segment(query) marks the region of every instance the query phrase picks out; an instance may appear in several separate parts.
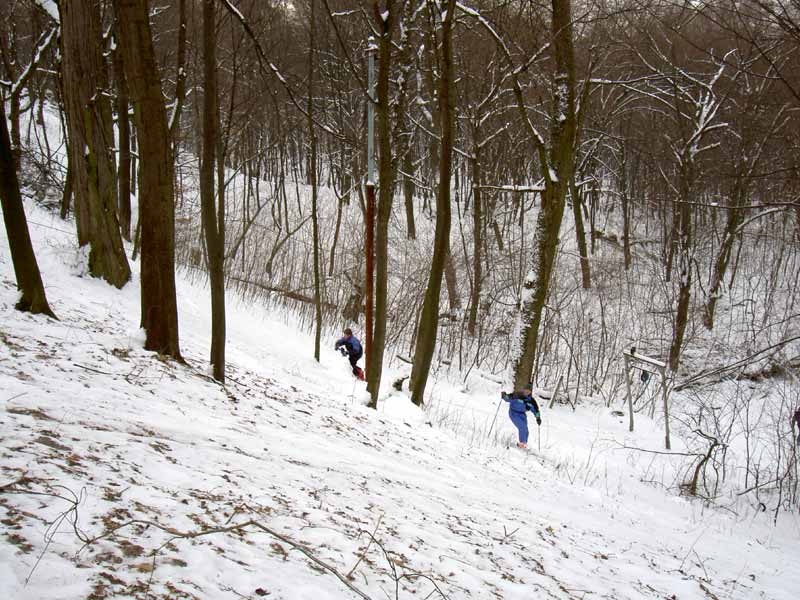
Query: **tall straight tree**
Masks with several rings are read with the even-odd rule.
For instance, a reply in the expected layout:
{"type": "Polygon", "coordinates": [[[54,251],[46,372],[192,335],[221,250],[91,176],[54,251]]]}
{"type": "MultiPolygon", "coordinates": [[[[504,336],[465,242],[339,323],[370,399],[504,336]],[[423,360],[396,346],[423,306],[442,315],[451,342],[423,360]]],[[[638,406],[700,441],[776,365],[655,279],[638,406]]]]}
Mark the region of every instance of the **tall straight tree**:
{"type": "Polygon", "coordinates": [[[380,185],[376,231],[376,242],[375,255],[376,261],[375,316],[371,350],[367,358],[367,388],[371,396],[370,407],[377,408],[377,398],[380,386],[386,338],[388,296],[388,250],[389,222],[391,215],[395,173],[390,132],[389,84],[391,67],[392,31],[398,16],[394,1],[387,0],[382,10],[378,1],[373,6],[379,26],[377,98],[379,158],[378,172],[380,185]]]}
{"type": "Polygon", "coordinates": [[[108,87],[107,65],[104,59],[100,2],[67,0],[58,4],[62,26],[62,74],[69,135],[69,159],[74,169],[73,191],[79,245],[90,245],[89,268],[92,275],[102,278],[120,289],[130,278],[130,270],[124,250],[117,215],[117,189],[116,166],[112,149],[114,145],[111,105],[106,91],[108,87]]]}
{"type": "Polygon", "coordinates": [[[315,332],[314,353],[315,359],[319,362],[320,356],[321,335],[322,327],[322,308],[320,250],[318,210],[317,151],[317,138],[315,130],[313,105],[314,89],[316,20],[315,0],[310,0],[309,37],[308,76],[307,121],[309,131],[310,151],[310,165],[309,172],[312,197],[312,216],[313,269],[315,317],[315,332]]]}
{"type": "Polygon", "coordinates": [[[23,206],[12,147],[5,114],[5,100],[0,93],[0,200],[17,283],[21,296],[16,305],[16,309],[37,314],[41,313],[56,318],[48,303],[34,251],[32,245],[23,206]]]}
{"type": "Polygon", "coordinates": [[[220,382],[225,382],[225,353],[226,331],[224,263],[224,198],[218,198],[219,206],[215,200],[215,152],[218,145],[218,95],[216,53],[215,0],[203,0],[203,66],[204,70],[203,119],[203,133],[202,156],[200,168],[201,217],[206,246],[211,294],[212,322],[212,331],[210,359],[213,369],[213,377],[220,382]]]}
{"type": "Polygon", "coordinates": [[[181,115],[186,93],[186,67],[187,25],[186,0],[178,0],[179,25],[176,63],[175,88],[175,97],[171,112],[169,119],[168,125],[174,146],[173,152],[177,154],[177,146],[180,127],[181,115]]]}
{"type": "Polygon", "coordinates": [[[180,359],[175,273],[174,164],[161,85],[160,73],[153,46],[147,0],[114,0],[124,67],[134,109],[134,119],[138,134],[141,175],[141,185],[139,190],[141,223],[141,325],[146,331],[145,348],[180,359]]]}
{"type": "MultiPolygon", "coordinates": [[[[454,109],[452,33],[456,4],[455,0],[447,0],[442,11],[440,72],[438,85],[439,107],[439,121],[441,125],[441,144],[439,158],[439,184],[437,192],[435,236],[432,261],[417,334],[417,338],[410,381],[413,403],[419,406],[423,403],[424,393],[434,352],[437,336],[442,277],[449,250],[449,242],[451,223],[450,188],[454,133],[454,109]]],[[[427,4],[433,9],[433,1],[427,4]]]]}
{"type": "Polygon", "coordinates": [[[112,56],[115,82],[117,87],[116,104],[119,140],[118,197],[118,213],[120,228],[123,236],[127,241],[131,241],[131,139],[129,111],[129,95],[124,73],[123,60],[118,45],[112,52],[112,56]]]}
{"type": "Polygon", "coordinates": [[[518,82],[515,86],[518,107],[524,122],[528,124],[539,153],[540,167],[545,186],[542,196],[542,205],[537,218],[534,243],[532,269],[524,281],[520,318],[519,349],[514,368],[514,384],[517,389],[531,381],[536,354],[539,328],[550,285],[568,188],[572,175],[577,125],[575,106],[575,67],[570,0],[552,0],[552,27],[554,70],[553,91],[549,149],[530,121],[518,82]]]}

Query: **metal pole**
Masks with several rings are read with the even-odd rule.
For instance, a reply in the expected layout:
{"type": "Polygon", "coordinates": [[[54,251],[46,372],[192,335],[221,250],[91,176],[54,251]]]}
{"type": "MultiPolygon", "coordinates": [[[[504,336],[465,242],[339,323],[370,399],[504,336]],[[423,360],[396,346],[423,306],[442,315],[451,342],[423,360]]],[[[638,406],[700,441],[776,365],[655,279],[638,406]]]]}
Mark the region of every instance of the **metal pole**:
{"type": "Polygon", "coordinates": [[[634,432],[634,425],[633,406],[631,390],[630,365],[628,356],[624,355],[626,387],[627,391],[627,397],[629,413],[629,431],[634,432]]]}
{"type": "Polygon", "coordinates": [[[369,362],[371,355],[373,332],[374,278],[374,238],[375,204],[374,157],[374,59],[377,48],[374,37],[370,36],[366,52],[368,57],[368,118],[367,163],[368,169],[366,187],[366,220],[365,251],[366,255],[365,300],[365,364],[367,368],[367,378],[371,375],[369,367],[369,362]]]}
{"type": "Polygon", "coordinates": [[[375,84],[374,81],[374,58],[377,51],[377,46],[374,37],[370,36],[367,47],[368,63],[368,93],[369,97],[368,110],[368,145],[367,152],[368,174],[367,186],[374,186],[374,104],[375,100],[374,95],[375,84]]]}
{"type": "Polygon", "coordinates": [[[499,414],[499,409],[503,400],[502,396],[498,404],[494,418],[490,427],[489,432],[487,436],[487,440],[490,437],[492,430],[497,418],[498,412],[499,414]]]}
{"type": "Polygon", "coordinates": [[[662,383],[663,404],[665,424],[665,447],[667,450],[671,449],[669,422],[668,393],[667,371],[665,367],[664,369],[661,369],[662,383]]]}

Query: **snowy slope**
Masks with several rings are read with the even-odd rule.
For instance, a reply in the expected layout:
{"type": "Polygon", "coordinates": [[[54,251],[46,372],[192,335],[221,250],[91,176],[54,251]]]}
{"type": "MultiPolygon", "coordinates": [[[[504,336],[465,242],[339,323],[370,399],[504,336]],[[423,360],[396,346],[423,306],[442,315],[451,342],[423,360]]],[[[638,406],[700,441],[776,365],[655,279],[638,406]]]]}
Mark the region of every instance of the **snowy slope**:
{"type": "Polygon", "coordinates": [[[225,390],[208,378],[206,362],[210,331],[208,291],[181,278],[178,283],[183,366],[141,350],[138,276],[120,292],[86,275],[69,226],[29,203],[27,208],[37,254],[57,321],[15,312],[16,293],[5,231],[0,236],[0,512],[0,598],[28,599],[135,598],[269,598],[273,599],[382,598],[795,598],[800,587],[798,515],[781,514],[777,528],[769,515],[751,511],[737,515],[676,496],[660,486],[677,472],[668,458],[622,450],[622,445],[659,449],[663,436],[659,425],[640,417],[635,434],[606,408],[544,409],[540,451],[524,452],[504,448],[513,431],[502,408],[497,421],[501,435],[488,442],[484,434],[496,411],[499,388],[496,384],[472,385],[468,393],[443,380],[432,383],[437,419],[412,407],[404,394],[391,391],[391,372],[377,412],[362,406],[363,384],[354,384],[346,362],[332,351],[331,336],[319,364],[313,360],[313,341],[287,316],[229,300],[228,342],[229,382],[225,390]]]}

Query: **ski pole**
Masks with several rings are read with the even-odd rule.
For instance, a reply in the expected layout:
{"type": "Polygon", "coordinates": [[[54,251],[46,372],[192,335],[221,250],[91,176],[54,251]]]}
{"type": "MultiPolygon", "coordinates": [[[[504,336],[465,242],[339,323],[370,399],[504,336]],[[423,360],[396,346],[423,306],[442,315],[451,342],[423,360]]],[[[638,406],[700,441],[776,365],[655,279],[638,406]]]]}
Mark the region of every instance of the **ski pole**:
{"type": "Polygon", "coordinates": [[[537,424],[537,439],[538,451],[540,454],[541,450],[541,436],[540,431],[541,425],[537,424]]]}
{"type": "Polygon", "coordinates": [[[499,413],[499,409],[501,404],[503,400],[502,396],[498,404],[494,418],[490,427],[489,432],[487,436],[487,440],[490,437],[493,427],[496,421],[497,415],[499,413]]]}

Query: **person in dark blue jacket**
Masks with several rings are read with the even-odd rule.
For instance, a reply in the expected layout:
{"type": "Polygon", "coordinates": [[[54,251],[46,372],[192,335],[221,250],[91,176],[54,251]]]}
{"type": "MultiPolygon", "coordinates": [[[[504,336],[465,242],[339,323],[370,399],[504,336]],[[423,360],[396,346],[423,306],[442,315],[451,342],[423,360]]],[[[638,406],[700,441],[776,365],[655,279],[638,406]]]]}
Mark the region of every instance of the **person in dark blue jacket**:
{"type": "Polygon", "coordinates": [[[520,391],[516,391],[510,394],[505,392],[501,392],[502,399],[509,403],[509,417],[518,430],[519,434],[519,441],[517,445],[520,448],[527,448],[528,437],[529,433],[527,419],[527,411],[530,410],[536,419],[537,425],[541,425],[541,418],[538,405],[532,395],[532,385],[527,383],[520,391]]]}
{"type": "Polygon", "coordinates": [[[353,374],[360,380],[365,379],[363,370],[357,365],[357,361],[363,356],[363,350],[360,342],[353,334],[351,328],[345,328],[343,337],[336,341],[335,345],[335,349],[340,351],[344,355],[348,356],[352,369],[353,374]]]}

